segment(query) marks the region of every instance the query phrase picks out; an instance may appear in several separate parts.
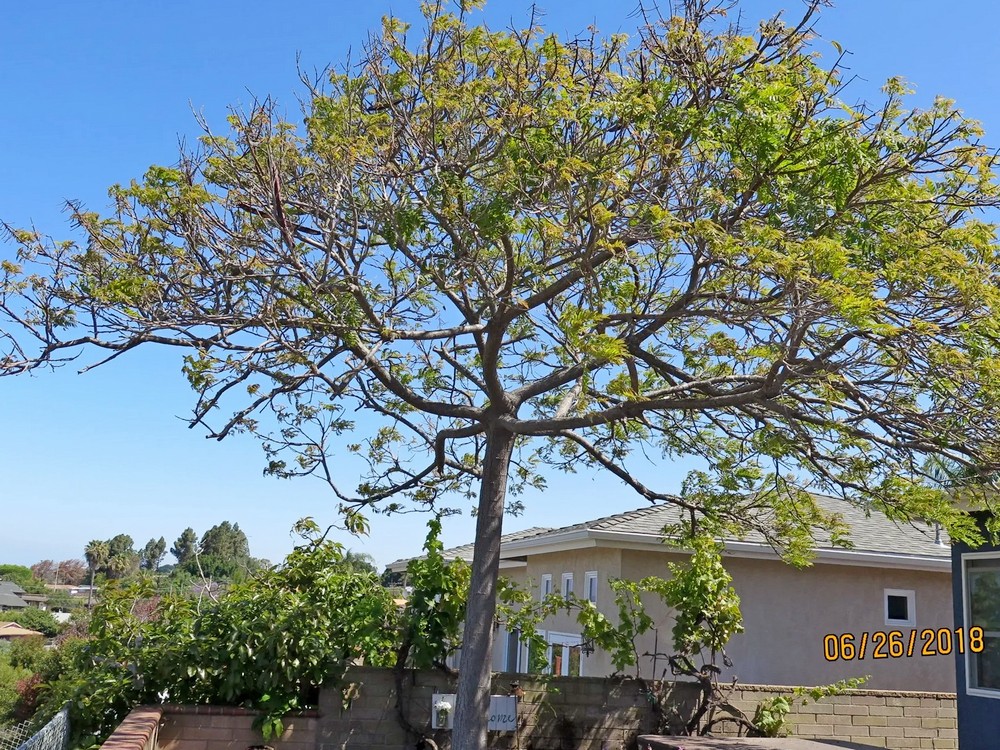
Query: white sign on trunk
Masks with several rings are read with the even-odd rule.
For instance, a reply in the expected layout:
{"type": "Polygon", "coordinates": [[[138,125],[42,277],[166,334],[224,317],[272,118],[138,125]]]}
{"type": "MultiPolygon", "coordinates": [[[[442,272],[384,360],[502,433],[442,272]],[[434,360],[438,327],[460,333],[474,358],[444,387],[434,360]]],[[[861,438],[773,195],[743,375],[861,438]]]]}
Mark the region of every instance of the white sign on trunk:
{"type": "MultiPolygon", "coordinates": [[[[490,700],[488,730],[500,732],[515,732],[517,727],[517,698],[513,696],[493,695],[490,700]]],[[[431,712],[433,729],[452,729],[453,725],[456,703],[456,694],[436,694],[432,696],[431,712]],[[446,710],[442,710],[445,704],[450,707],[446,710]]]]}

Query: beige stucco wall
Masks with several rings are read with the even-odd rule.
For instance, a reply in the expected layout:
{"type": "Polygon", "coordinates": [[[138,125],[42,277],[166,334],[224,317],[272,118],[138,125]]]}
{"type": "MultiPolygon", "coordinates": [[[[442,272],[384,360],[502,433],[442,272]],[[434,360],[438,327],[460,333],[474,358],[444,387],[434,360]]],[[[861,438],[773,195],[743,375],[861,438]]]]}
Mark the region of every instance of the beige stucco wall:
{"type": "MultiPolygon", "coordinates": [[[[613,601],[609,583],[610,578],[621,577],[621,553],[619,549],[590,547],[584,549],[548,554],[532,555],[527,558],[527,567],[522,570],[516,579],[520,585],[528,587],[537,600],[541,595],[540,587],[543,574],[552,575],[553,591],[557,593],[561,591],[562,574],[573,573],[574,593],[582,598],[585,594],[585,573],[592,571],[598,571],[598,603],[613,601]]],[[[606,676],[614,671],[606,654],[595,653],[592,657],[583,657],[581,667],[583,676],[606,676]]],[[[573,614],[561,612],[545,622],[545,630],[573,634],[580,633],[580,627],[573,614]]],[[[505,650],[501,639],[494,651],[494,669],[502,668],[505,650]]]]}
{"type": "MultiPolygon", "coordinates": [[[[854,676],[871,675],[867,689],[949,691],[955,690],[954,656],[920,656],[921,629],[953,628],[950,573],[822,564],[799,570],[778,561],[729,557],[725,561],[741,599],[746,632],[734,638],[728,652],[735,665],[723,677],[737,677],[744,683],[783,685],[819,685],[854,676]],[[871,659],[871,632],[893,630],[884,620],[884,592],[885,588],[914,590],[917,637],[913,657],[871,659]],[[869,634],[869,652],[864,660],[828,662],[824,657],[824,635],[852,633],[858,645],[864,632],[869,634]]],[[[550,573],[557,592],[563,572],[573,572],[576,593],[582,596],[585,571],[599,570],[598,604],[607,615],[615,616],[609,578],[620,577],[637,580],[648,575],[667,575],[667,561],[683,561],[683,556],[656,550],[596,547],[573,551],[529,556],[526,576],[537,595],[541,574],[550,573]]],[[[658,625],[658,634],[649,633],[637,642],[639,654],[652,653],[657,639],[660,653],[670,651],[671,615],[658,599],[652,598],[645,604],[658,625]]],[[[585,676],[606,676],[614,670],[606,653],[597,653],[582,662],[585,676]]],[[[572,616],[561,613],[544,623],[547,630],[577,634],[580,628],[572,616]]],[[[639,658],[643,677],[660,677],[666,664],[659,658],[655,675],[651,658],[639,658]]],[[[907,639],[911,628],[899,628],[907,639]]]]}

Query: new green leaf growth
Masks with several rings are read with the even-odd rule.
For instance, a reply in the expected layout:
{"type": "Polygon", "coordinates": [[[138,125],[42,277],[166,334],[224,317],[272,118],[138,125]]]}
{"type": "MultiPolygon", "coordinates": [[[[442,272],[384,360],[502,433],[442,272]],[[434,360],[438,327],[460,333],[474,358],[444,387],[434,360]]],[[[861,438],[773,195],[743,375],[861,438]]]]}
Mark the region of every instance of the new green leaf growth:
{"type": "Polygon", "coordinates": [[[4,374],[67,362],[87,350],[108,362],[143,344],[186,349],[183,370],[198,396],[192,420],[220,439],[239,431],[261,436],[273,475],[317,475],[331,484],[355,529],[366,529],[362,510],[386,501],[434,509],[477,495],[477,544],[472,570],[454,742],[460,750],[483,747],[502,516],[512,493],[543,485],[545,467],[605,469],[646,500],[679,504],[695,526],[761,533],[792,561],[805,562],[814,534],[845,542],[837,517],[819,510],[810,493],[826,492],[907,521],[938,520],[955,539],[979,539],[969,515],[921,476],[924,458],[935,455],[992,476],[999,463],[1000,295],[995,227],[982,214],[997,203],[994,154],[981,142],[981,128],[943,97],[921,112],[906,107],[907,85],[890,79],[879,101],[853,105],[839,62],[821,59],[810,45],[817,0],[794,22],[771,19],[752,29],[727,24],[717,3],[687,0],[670,19],[651,16],[632,38],[592,34],[561,40],[532,18],[521,28],[498,30],[470,21],[474,4],[425,3],[422,35],[392,17],[366,42],[362,59],[309,84],[301,123],[283,121],[270,101],[231,115],[226,132],[207,131],[199,148],[111,192],[113,207],[106,215],[71,205],[78,238],[59,242],[36,232],[10,229],[19,257],[0,267],[4,374]],[[701,458],[702,470],[677,494],[644,479],[643,456],[661,465],[683,455],[701,458]],[[353,490],[335,460],[347,442],[368,466],[353,490]]]}

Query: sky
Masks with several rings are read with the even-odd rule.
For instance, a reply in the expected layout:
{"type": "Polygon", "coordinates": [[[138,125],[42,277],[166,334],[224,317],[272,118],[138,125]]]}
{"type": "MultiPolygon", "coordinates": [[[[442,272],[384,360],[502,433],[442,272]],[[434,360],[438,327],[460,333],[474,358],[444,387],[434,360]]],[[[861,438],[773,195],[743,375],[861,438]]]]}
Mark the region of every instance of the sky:
{"type": "MultiPolygon", "coordinates": [[[[227,110],[270,95],[295,120],[302,91],[296,67],[308,71],[343,62],[387,12],[413,20],[418,3],[301,1],[283,6],[258,0],[154,3],[52,0],[46,3],[14,3],[4,8],[4,41],[0,52],[0,221],[65,238],[73,236],[62,209],[66,200],[78,200],[96,211],[107,207],[107,186],[140,177],[150,165],[176,162],[179,142],[199,136],[196,113],[221,130],[227,110]]],[[[41,559],[79,557],[87,541],[128,532],[140,548],[150,537],[172,541],[189,525],[199,533],[226,519],[245,529],[254,555],[279,562],[294,543],[288,531],[299,517],[312,516],[323,525],[337,521],[332,493],[316,479],[280,480],[262,477],[263,455],[255,441],[241,435],[217,443],[185,425],[194,400],[174,353],[143,351],[80,376],[75,366],[0,381],[0,562],[30,564],[41,559]]],[[[900,74],[916,88],[913,106],[924,106],[938,93],[955,99],[966,114],[984,122],[987,143],[1000,147],[1000,49],[992,36],[1000,21],[1000,5],[986,0],[967,0],[944,7],[938,0],[843,0],[821,14],[816,49],[832,56],[834,39],[849,52],[847,64],[856,78],[846,98],[872,100],[887,77],[900,74]]],[[[589,475],[551,476],[547,491],[524,495],[525,514],[505,520],[507,532],[533,526],[561,526],[640,506],[640,500],[613,478],[589,475]]],[[[547,30],[570,36],[593,24],[606,33],[635,31],[634,3],[541,1],[547,30]]],[[[420,552],[425,516],[373,517],[370,536],[332,535],[350,548],[371,554],[380,565],[420,552]]],[[[481,15],[490,25],[523,24],[531,7],[527,1],[492,0],[481,15]]],[[[799,0],[755,0],[738,4],[745,19],[756,19],[786,8],[790,16],[802,11],[799,0]]],[[[475,533],[469,513],[444,520],[445,545],[468,543],[475,533]]],[[[676,490],[688,466],[664,464],[654,470],[660,488],[676,490]]],[[[13,256],[14,247],[0,239],[0,259],[13,256]]]]}

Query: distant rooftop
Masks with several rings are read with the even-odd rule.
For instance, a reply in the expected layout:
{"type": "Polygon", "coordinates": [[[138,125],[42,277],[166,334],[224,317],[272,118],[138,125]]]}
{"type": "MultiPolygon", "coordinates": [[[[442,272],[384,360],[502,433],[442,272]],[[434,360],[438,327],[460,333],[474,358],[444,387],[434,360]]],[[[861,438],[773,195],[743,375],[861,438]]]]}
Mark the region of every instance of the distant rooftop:
{"type": "MultiPolygon", "coordinates": [[[[536,536],[554,530],[547,527],[534,527],[524,530],[506,534],[501,537],[501,545],[519,540],[536,536]]],[[[462,559],[471,562],[474,549],[474,543],[469,543],[443,550],[442,555],[447,560],[462,559]]],[[[403,570],[410,559],[423,559],[426,555],[422,555],[415,558],[403,558],[390,563],[387,567],[392,570],[403,570]]]]}

